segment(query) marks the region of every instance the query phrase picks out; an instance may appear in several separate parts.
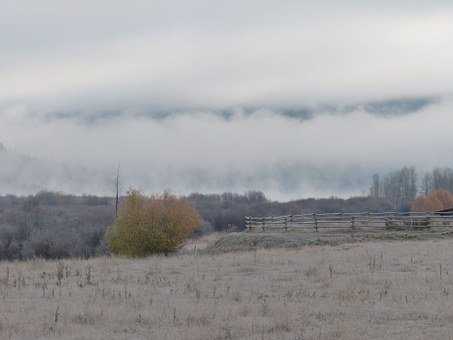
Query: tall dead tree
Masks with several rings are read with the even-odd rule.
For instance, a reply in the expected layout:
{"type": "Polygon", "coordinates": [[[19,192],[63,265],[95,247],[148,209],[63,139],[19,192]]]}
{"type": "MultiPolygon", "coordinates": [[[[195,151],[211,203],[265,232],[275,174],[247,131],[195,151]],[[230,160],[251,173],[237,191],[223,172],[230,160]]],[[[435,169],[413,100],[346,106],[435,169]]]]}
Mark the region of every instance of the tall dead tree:
{"type": "Polygon", "coordinates": [[[120,167],[119,164],[117,168],[115,184],[116,188],[115,205],[115,218],[119,217],[118,216],[119,202],[119,181],[120,171],[120,167]]]}
{"type": "Polygon", "coordinates": [[[373,180],[372,185],[370,189],[370,196],[376,198],[380,198],[381,196],[381,184],[380,177],[378,174],[374,174],[373,176],[373,180]]]}

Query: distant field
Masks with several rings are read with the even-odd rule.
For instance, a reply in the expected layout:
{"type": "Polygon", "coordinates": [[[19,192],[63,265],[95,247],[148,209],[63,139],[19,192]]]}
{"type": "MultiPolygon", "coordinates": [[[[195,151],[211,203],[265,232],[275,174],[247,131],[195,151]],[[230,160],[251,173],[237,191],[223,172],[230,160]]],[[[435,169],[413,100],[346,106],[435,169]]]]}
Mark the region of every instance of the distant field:
{"type": "Polygon", "coordinates": [[[0,262],[0,339],[212,339],[216,340],[241,339],[447,339],[453,338],[453,239],[415,241],[380,241],[332,246],[313,245],[300,249],[271,249],[213,255],[207,254],[197,255],[189,250],[197,248],[192,244],[185,249],[188,254],[169,257],[154,257],[141,260],[132,260],[117,258],[98,258],[89,260],[35,261],[12,263],[0,262]]]}

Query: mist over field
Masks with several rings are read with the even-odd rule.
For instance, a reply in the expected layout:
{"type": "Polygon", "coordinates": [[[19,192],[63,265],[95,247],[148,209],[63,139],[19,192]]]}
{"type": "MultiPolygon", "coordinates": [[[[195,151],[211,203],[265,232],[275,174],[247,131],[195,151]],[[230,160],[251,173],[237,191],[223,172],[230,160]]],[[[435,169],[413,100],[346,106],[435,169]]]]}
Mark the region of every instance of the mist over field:
{"type": "Polygon", "coordinates": [[[120,163],[122,190],[133,187],[149,192],[168,190],[177,193],[261,190],[272,199],[282,200],[313,196],[348,196],[367,193],[372,174],[410,165],[422,170],[453,165],[453,99],[452,95],[453,49],[450,43],[453,32],[453,5],[448,1],[383,1],[373,4],[350,0],[340,2],[326,1],[255,1],[219,3],[198,0],[193,2],[132,0],[126,3],[100,0],[64,4],[55,0],[44,0],[36,4],[21,0],[5,0],[0,13],[0,141],[5,147],[0,148],[0,193],[27,194],[46,189],[71,193],[112,194],[116,167],[120,163]]]}

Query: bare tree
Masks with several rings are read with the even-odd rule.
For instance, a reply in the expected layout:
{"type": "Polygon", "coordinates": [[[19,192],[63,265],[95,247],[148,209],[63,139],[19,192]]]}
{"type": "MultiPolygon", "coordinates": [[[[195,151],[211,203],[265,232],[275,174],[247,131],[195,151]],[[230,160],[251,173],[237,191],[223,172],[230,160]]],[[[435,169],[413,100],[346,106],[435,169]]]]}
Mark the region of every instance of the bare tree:
{"type": "Polygon", "coordinates": [[[390,173],[384,176],[382,183],[378,175],[373,175],[373,182],[370,193],[374,197],[381,197],[390,202],[394,209],[400,209],[407,205],[416,198],[418,190],[417,183],[417,174],[414,167],[404,167],[401,169],[390,173]]]}
{"type": "Polygon", "coordinates": [[[432,173],[426,173],[423,177],[421,185],[421,193],[425,196],[427,196],[434,191],[434,188],[433,177],[432,173]]]}
{"type": "Polygon", "coordinates": [[[381,196],[381,188],[380,177],[378,174],[374,174],[373,177],[373,181],[372,185],[370,189],[370,196],[376,198],[382,197],[381,196]]]}
{"type": "Polygon", "coordinates": [[[120,165],[118,165],[116,175],[115,184],[116,188],[115,203],[115,218],[119,217],[118,216],[119,202],[119,187],[120,169],[120,165]]]}

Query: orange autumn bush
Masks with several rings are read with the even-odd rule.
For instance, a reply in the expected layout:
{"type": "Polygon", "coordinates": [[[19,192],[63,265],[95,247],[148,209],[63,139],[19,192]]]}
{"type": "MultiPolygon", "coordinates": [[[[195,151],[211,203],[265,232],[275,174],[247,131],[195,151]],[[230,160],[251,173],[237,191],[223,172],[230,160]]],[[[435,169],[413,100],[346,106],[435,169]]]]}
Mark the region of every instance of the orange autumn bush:
{"type": "Polygon", "coordinates": [[[185,200],[169,194],[157,195],[147,197],[136,191],[130,191],[119,211],[118,217],[113,225],[109,227],[106,233],[106,238],[107,244],[111,252],[115,254],[133,257],[142,257],[153,254],[160,253],[169,253],[177,249],[201,224],[201,220],[197,211],[185,200]]]}
{"type": "Polygon", "coordinates": [[[444,190],[435,190],[431,194],[417,198],[411,205],[411,210],[421,212],[429,212],[441,210],[451,208],[453,208],[453,194],[448,191],[444,190]]]}

